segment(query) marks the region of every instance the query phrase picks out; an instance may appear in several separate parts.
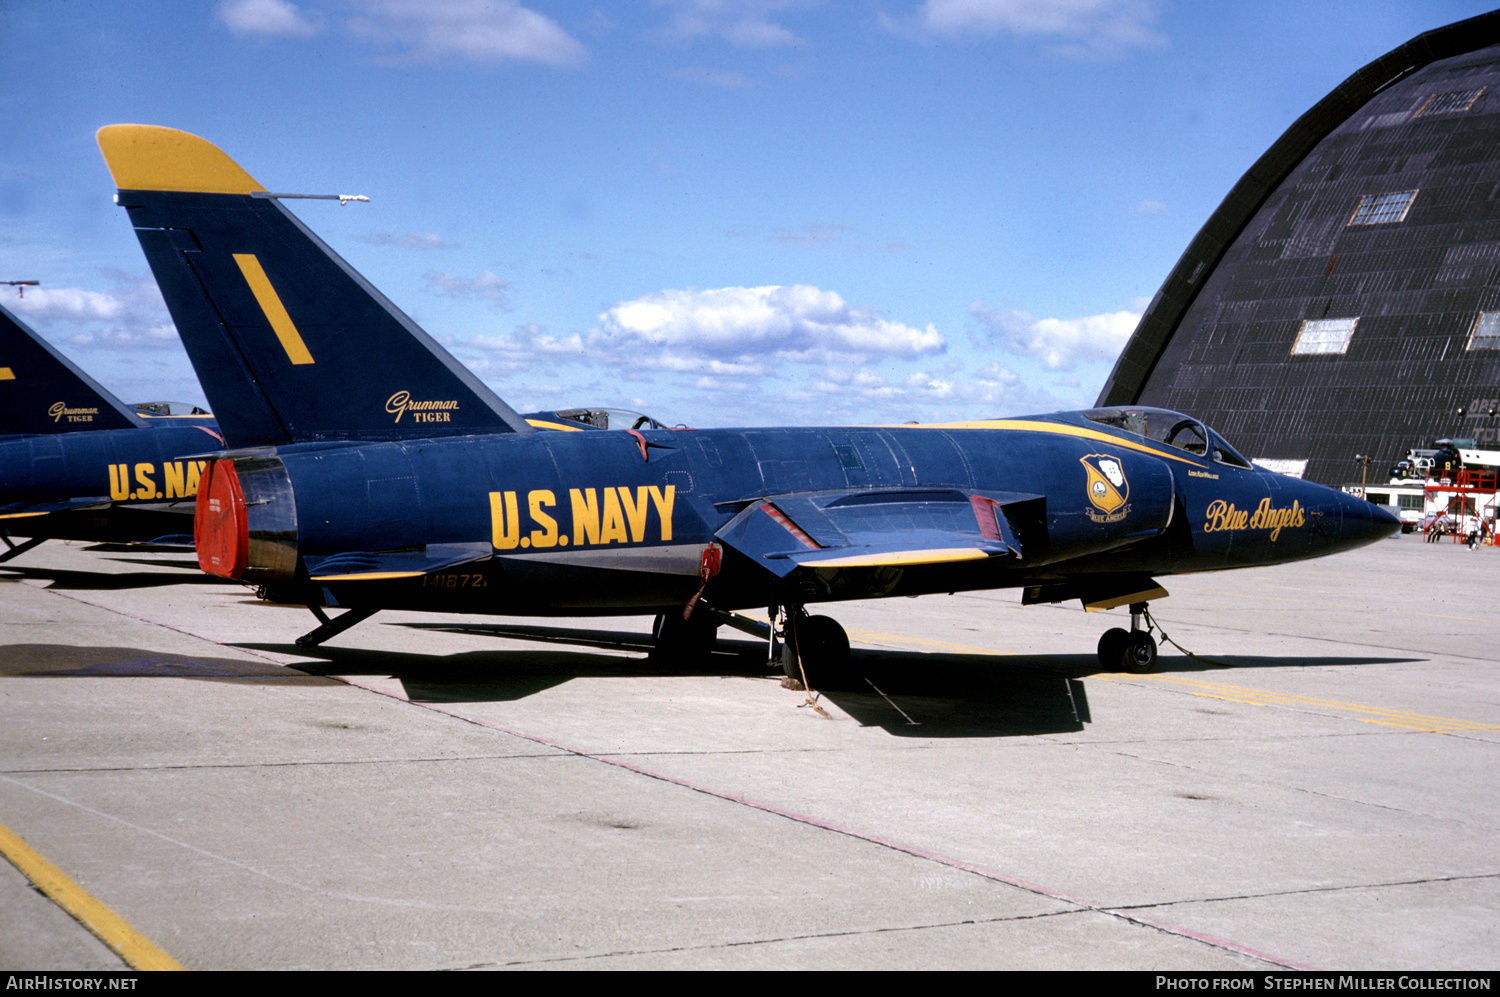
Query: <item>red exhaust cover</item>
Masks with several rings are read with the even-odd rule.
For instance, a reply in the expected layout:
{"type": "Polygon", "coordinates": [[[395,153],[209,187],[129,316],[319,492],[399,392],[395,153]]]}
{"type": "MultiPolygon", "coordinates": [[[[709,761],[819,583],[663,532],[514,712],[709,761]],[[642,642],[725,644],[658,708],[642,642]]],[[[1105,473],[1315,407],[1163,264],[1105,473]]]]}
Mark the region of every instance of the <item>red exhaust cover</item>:
{"type": "Polygon", "coordinates": [[[195,507],[194,534],[199,566],[207,573],[236,580],[240,579],[246,570],[248,550],[248,524],[242,490],[232,461],[215,460],[210,462],[198,492],[195,507]]]}

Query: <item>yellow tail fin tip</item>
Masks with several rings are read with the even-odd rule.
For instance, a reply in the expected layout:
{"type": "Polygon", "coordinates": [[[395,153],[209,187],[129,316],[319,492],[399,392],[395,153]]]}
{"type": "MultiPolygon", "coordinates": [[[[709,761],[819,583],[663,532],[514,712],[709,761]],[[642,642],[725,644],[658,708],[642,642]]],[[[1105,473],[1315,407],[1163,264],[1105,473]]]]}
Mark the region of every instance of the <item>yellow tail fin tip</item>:
{"type": "Polygon", "coordinates": [[[157,126],[122,124],[102,127],[95,136],[117,187],[122,190],[145,190],[240,194],[266,190],[217,146],[199,137],[180,130],[157,126]]]}

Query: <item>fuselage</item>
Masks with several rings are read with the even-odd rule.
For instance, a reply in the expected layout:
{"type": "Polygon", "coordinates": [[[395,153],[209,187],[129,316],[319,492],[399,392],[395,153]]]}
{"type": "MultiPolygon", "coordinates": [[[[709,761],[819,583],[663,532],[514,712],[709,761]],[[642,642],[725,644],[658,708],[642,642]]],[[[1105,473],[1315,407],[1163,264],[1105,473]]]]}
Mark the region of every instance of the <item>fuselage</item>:
{"type": "Polygon", "coordinates": [[[681,605],[699,586],[701,553],[744,508],[767,497],[859,493],[862,503],[890,492],[896,516],[890,531],[943,529],[924,510],[977,494],[1004,505],[1022,541],[1020,556],[899,567],[808,569],[779,580],[732,550],[705,595],[722,608],[761,606],[790,598],[803,602],[1044,584],[1098,573],[1161,575],[1281,562],[1326,554],[1386,536],[1400,524],[1367,502],[1321,486],[1174,447],[1064,414],[950,426],[506,434],[383,443],[280,447],[268,459],[283,466],[296,521],[282,517],[275,528],[303,559],[440,544],[488,544],[490,560],[414,579],[322,583],[326,602],[515,614],[654,612],[681,605]],[[1108,489],[1096,484],[1101,459],[1121,481],[1108,489]]]}
{"type": "Polygon", "coordinates": [[[0,437],[0,529],[14,536],[103,541],[145,541],[168,534],[183,536],[191,534],[193,499],[207,461],[200,456],[223,446],[209,416],[151,420],[146,427],[7,437],[0,437]]]}

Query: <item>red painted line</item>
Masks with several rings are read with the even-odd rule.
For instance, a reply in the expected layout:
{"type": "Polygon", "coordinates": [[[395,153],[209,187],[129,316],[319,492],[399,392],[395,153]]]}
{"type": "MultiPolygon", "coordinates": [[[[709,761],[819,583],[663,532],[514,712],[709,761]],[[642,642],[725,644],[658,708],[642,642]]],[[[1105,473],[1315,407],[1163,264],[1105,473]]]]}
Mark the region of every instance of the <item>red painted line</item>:
{"type": "Polygon", "coordinates": [[[776,522],[789,532],[809,549],[816,550],[823,548],[792,521],[788,516],[773,504],[767,502],[762,505],[763,510],[776,522]]]}
{"type": "MultiPolygon", "coordinates": [[[[762,801],[717,789],[605,755],[586,751],[546,737],[462,713],[439,704],[415,701],[347,676],[325,675],[318,676],[493,730],[709,796],[751,808],[809,826],[822,829],[965,872],[1104,915],[1258,959],[1285,968],[1303,971],[1317,971],[1315,967],[1304,965],[1218,937],[1088,901],[986,867],[804,814],[762,801]]],[[[270,654],[223,642],[189,630],[61,592],[50,593],[221,646],[228,647],[285,665],[270,654]]]]}

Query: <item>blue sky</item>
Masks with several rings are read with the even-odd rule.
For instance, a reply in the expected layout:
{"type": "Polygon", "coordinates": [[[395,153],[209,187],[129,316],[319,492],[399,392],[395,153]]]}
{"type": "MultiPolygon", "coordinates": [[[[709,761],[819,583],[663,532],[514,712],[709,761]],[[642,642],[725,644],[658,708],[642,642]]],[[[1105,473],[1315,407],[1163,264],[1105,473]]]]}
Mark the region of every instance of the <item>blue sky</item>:
{"type": "Polygon", "coordinates": [[[214,141],[270,190],[368,194],[372,203],[289,202],[312,229],[519,409],[613,404],[696,426],[965,419],[1089,405],[1140,312],[1189,240],[1240,175],[1293,120],[1357,68],[1423,31],[1485,11],[1484,4],[1459,2],[1195,3],[1135,0],[633,0],[602,4],[495,0],[237,0],[220,3],[0,2],[0,278],[41,280],[42,288],[5,302],[125,400],[203,399],[93,141],[98,126],[125,121],[178,127],[214,141]]]}

